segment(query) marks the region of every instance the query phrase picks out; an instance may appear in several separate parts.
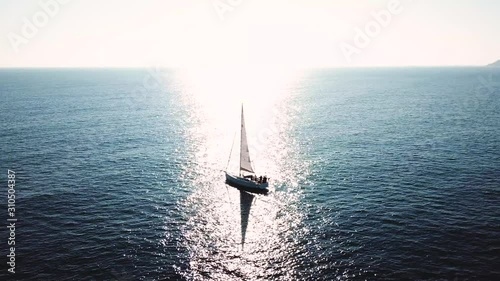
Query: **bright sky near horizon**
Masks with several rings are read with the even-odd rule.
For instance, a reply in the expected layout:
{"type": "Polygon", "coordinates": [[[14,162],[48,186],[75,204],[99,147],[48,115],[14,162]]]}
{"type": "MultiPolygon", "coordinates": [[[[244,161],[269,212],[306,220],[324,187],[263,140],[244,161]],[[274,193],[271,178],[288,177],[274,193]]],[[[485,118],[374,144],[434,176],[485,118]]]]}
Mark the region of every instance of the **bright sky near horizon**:
{"type": "Polygon", "coordinates": [[[117,0],[25,0],[0,0],[0,67],[129,67],[158,65],[172,67],[273,65],[283,67],[394,66],[479,65],[484,65],[500,59],[500,1],[492,0],[357,0],[145,0],[139,1],[117,0]]]}

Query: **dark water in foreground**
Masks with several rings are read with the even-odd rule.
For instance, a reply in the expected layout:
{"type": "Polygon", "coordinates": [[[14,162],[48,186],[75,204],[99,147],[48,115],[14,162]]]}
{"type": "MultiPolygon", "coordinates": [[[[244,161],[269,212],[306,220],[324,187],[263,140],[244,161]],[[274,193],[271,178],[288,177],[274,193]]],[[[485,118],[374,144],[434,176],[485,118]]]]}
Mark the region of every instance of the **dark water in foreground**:
{"type": "MultiPolygon", "coordinates": [[[[2,217],[0,279],[39,280],[335,280],[499,280],[500,270],[500,69],[492,68],[402,68],[398,69],[343,69],[319,70],[286,77],[163,71],[101,69],[97,70],[0,70],[0,168],[2,217]],[[244,99],[252,156],[256,170],[271,176],[273,187],[269,196],[251,196],[224,185],[221,169],[225,169],[234,135],[238,128],[240,103],[244,99]],[[16,276],[7,274],[7,168],[16,171],[16,276]]],[[[234,171],[236,151],[229,166],[234,171]]]]}

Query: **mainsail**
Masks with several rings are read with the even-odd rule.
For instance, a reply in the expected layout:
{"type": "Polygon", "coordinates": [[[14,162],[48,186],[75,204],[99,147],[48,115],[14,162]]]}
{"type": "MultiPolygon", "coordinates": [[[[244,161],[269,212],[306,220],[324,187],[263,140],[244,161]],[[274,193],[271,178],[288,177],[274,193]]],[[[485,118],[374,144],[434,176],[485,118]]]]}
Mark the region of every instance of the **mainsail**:
{"type": "Polygon", "coordinates": [[[244,118],[243,110],[243,106],[242,105],[241,120],[241,132],[240,153],[240,171],[245,171],[247,172],[254,173],[254,171],[252,167],[250,158],[248,145],[246,133],[244,118]]]}

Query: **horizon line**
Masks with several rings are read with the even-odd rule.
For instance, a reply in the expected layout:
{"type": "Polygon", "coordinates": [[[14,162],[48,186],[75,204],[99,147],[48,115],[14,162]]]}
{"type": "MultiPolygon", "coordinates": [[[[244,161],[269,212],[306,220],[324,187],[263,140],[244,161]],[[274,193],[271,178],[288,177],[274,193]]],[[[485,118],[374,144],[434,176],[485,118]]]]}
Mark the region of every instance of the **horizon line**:
{"type": "MultiPolygon", "coordinates": [[[[206,68],[240,68],[243,66],[173,66],[165,66],[145,65],[143,66],[0,66],[0,69],[140,69],[149,68],[174,69],[206,68]]],[[[462,65],[456,64],[458,65],[377,65],[369,66],[371,65],[359,66],[319,66],[297,67],[292,67],[290,68],[307,70],[310,69],[327,69],[350,68],[434,68],[457,67],[488,67],[492,64],[480,65],[462,65]]],[[[270,67],[267,65],[257,66],[260,67],[270,67]]],[[[282,66],[287,68],[291,66],[289,66],[282,66]]],[[[248,67],[255,67],[253,66],[245,66],[248,67]]],[[[273,65],[272,68],[277,67],[273,65]]]]}

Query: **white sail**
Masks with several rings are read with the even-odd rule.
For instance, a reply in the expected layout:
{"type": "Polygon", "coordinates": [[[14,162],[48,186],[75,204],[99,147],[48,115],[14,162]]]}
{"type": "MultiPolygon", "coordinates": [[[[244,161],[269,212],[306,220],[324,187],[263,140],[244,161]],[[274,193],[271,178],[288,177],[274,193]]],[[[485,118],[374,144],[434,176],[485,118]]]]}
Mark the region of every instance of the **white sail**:
{"type": "Polygon", "coordinates": [[[240,171],[245,171],[247,172],[254,173],[251,163],[249,152],[245,126],[243,110],[243,106],[242,105],[241,120],[241,132],[240,153],[240,171]]]}

